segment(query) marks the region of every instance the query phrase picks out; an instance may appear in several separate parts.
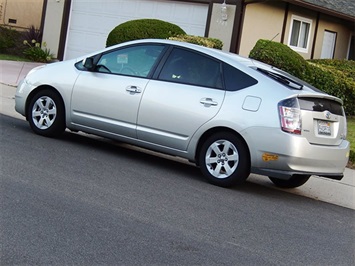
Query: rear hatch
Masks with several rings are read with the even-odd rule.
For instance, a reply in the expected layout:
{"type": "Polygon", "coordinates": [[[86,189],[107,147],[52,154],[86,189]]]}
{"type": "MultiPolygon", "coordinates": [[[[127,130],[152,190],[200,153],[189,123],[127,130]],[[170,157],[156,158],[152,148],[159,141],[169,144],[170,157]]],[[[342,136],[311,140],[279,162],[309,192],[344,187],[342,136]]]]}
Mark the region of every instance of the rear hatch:
{"type": "Polygon", "coordinates": [[[304,136],[311,144],[336,146],[340,144],[346,137],[347,130],[345,114],[343,109],[342,102],[339,98],[326,94],[318,89],[290,74],[281,70],[253,60],[252,68],[283,85],[285,88],[298,93],[290,98],[284,100],[279,103],[279,110],[282,130],[286,132],[304,136]]]}

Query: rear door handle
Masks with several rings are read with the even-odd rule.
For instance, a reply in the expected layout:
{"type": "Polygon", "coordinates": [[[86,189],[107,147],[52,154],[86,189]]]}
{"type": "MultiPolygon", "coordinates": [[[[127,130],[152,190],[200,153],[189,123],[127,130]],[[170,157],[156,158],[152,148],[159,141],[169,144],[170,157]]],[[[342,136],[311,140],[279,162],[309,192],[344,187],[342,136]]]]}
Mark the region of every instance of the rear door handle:
{"type": "Polygon", "coordinates": [[[141,93],[141,89],[140,89],[136,86],[128,86],[126,89],[126,91],[130,92],[130,94],[132,94],[141,93]]]}
{"type": "Polygon", "coordinates": [[[218,102],[212,100],[214,99],[211,98],[204,98],[200,100],[200,103],[204,105],[205,107],[216,106],[218,105],[218,102]]]}

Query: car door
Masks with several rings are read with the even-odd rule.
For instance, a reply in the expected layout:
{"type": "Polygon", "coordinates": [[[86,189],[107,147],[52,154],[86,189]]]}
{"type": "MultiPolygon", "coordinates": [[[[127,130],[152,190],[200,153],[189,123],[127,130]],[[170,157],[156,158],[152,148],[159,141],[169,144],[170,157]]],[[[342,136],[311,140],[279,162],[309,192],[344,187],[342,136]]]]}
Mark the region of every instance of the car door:
{"type": "Polygon", "coordinates": [[[81,129],[85,128],[89,131],[97,131],[112,134],[136,138],[136,130],[137,114],[139,105],[146,86],[148,82],[150,73],[156,63],[158,58],[164,49],[164,45],[152,44],[146,45],[139,45],[127,47],[105,53],[100,58],[92,71],[82,71],[75,84],[72,92],[71,115],[73,124],[80,127],[81,129]]]}
{"type": "Polygon", "coordinates": [[[171,148],[186,151],[189,141],[198,128],[211,119],[216,115],[221,107],[225,94],[222,84],[221,66],[219,61],[214,60],[208,56],[189,50],[175,47],[171,52],[163,66],[159,75],[148,83],[144,93],[138,115],[137,128],[137,136],[141,140],[171,148]]]}

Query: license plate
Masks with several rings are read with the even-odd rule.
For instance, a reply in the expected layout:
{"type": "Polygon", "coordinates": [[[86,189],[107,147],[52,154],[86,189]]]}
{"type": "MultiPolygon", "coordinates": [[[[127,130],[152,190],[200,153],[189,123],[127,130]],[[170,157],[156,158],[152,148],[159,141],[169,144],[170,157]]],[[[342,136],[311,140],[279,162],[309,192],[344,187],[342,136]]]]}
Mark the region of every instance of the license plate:
{"type": "Polygon", "coordinates": [[[330,136],[331,134],[331,122],[320,120],[318,120],[318,133],[319,135],[323,135],[330,136]]]}

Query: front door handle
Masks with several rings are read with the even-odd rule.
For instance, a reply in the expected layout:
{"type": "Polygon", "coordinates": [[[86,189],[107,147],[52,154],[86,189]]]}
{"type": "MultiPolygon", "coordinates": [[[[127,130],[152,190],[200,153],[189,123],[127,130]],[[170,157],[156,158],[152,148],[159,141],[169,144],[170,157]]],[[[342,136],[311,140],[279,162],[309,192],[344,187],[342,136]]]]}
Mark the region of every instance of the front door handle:
{"type": "Polygon", "coordinates": [[[211,98],[204,98],[200,100],[200,103],[204,105],[205,107],[216,106],[218,105],[218,102],[212,100],[214,99],[211,98]]]}
{"type": "Polygon", "coordinates": [[[130,92],[130,94],[132,94],[141,93],[141,89],[140,89],[136,86],[128,86],[126,89],[126,91],[130,92]]]}

